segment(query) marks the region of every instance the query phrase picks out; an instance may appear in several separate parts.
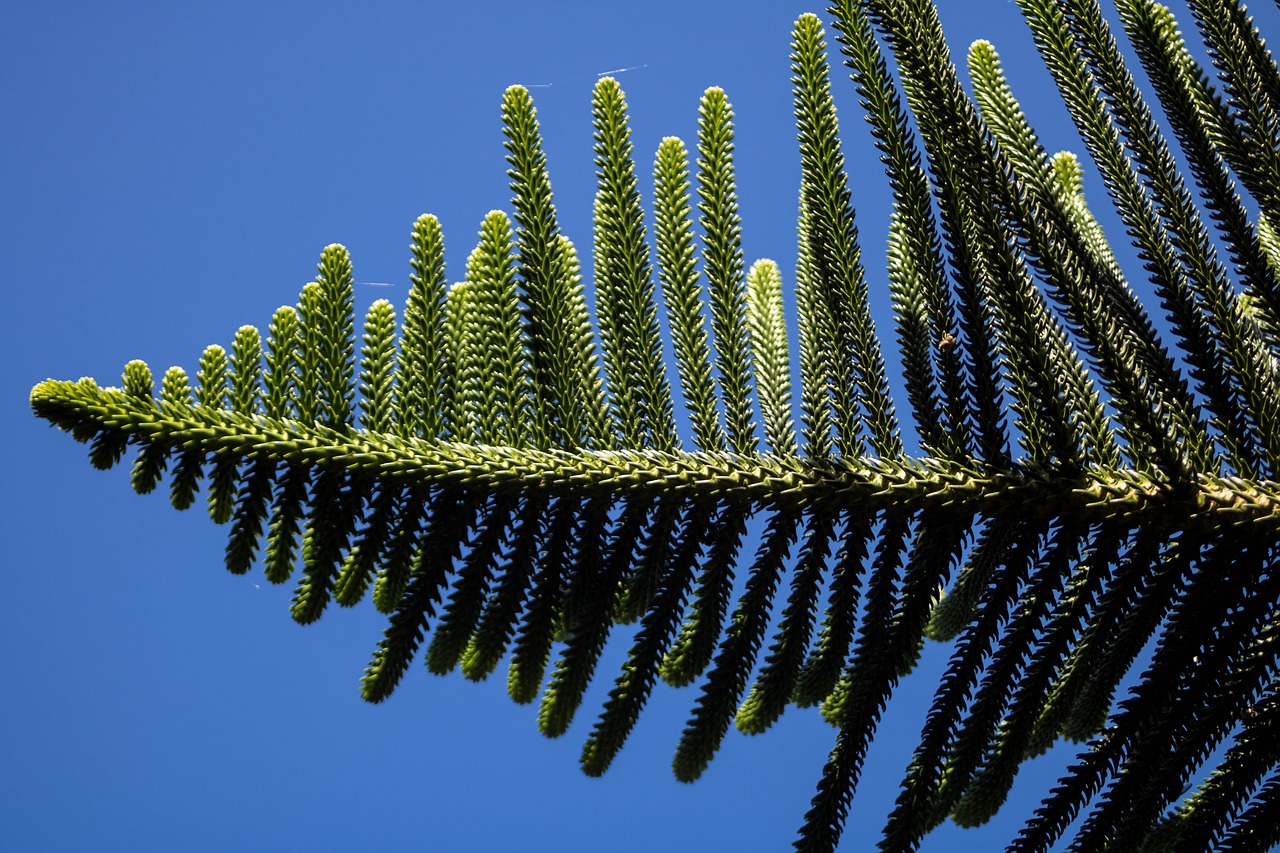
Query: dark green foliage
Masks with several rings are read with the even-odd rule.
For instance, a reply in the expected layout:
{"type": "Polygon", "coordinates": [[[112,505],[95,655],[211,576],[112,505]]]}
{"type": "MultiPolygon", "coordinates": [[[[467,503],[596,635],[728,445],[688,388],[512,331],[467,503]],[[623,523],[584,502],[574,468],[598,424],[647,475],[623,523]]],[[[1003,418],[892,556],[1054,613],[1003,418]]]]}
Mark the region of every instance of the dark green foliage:
{"type": "MultiPolygon", "coordinates": [[[[669,568],[653,590],[625,664],[582,751],[581,762],[584,772],[594,776],[601,775],[616,756],[634,725],[656,682],[661,662],[674,637],[689,589],[693,582],[695,562],[702,546],[708,519],[707,509],[695,505],[684,520],[686,532],[674,548],[666,543],[669,528],[661,522],[661,507],[657,515],[659,521],[650,537],[650,555],[670,553],[669,568]]],[[[651,555],[649,562],[657,562],[651,555]]]]}
{"type": "MultiPolygon", "coordinates": [[[[799,672],[791,700],[800,707],[821,704],[835,687],[839,679],[856,631],[864,563],[867,558],[874,518],[866,517],[847,522],[839,552],[830,565],[829,595],[824,618],[815,645],[799,672]]],[[[888,535],[882,536],[878,559],[896,559],[901,547],[892,540],[905,537],[908,528],[896,521],[883,529],[888,535]]]]}
{"type": "Polygon", "coordinates": [[[268,509],[277,463],[268,459],[256,459],[251,462],[241,482],[225,554],[225,560],[228,570],[236,574],[243,574],[250,569],[257,551],[268,509]]]}
{"type": "MultiPolygon", "coordinates": [[[[147,494],[154,490],[163,475],[167,460],[167,452],[162,445],[154,443],[144,443],[131,472],[131,485],[138,494],[147,494]]],[[[140,405],[149,408],[155,406],[154,396],[154,381],[149,367],[143,362],[134,360],[126,364],[123,376],[125,393],[140,405]]],[[[124,445],[117,441],[120,456],[124,453],[124,445]]]]}
{"type": "Polygon", "coordinates": [[[825,512],[811,517],[800,556],[797,560],[786,605],[780,617],[775,639],[751,691],[736,713],[735,721],[739,730],[749,733],[761,733],[779,718],[789,703],[808,649],[815,620],[821,577],[826,565],[833,535],[834,519],[825,512]]]}
{"type": "MultiPolygon", "coordinates": [[[[170,501],[175,509],[185,510],[193,503],[202,474],[203,452],[197,448],[186,448],[178,458],[171,478],[170,501]]],[[[181,368],[171,367],[164,374],[161,385],[160,408],[162,413],[176,416],[190,409],[194,401],[186,373],[181,368]]]]}
{"type": "Polygon", "coordinates": [[[679,687],[693,683],[709,665],[715,652],[731,597],[736,557],[744,536],[748,514],[734,506],[723,510],[714,523],[718,529],[710,536],[711,545],[703,562],[693,603],[681,632],[669,650],[663,663],[662,677],[670,685],[679,687]]]}
{"type": "Polygon", "coordinates": [[[539,710],[539,730],[549,737],[564,735],[580,705],[608,636],[620,585],[652,510],[645,500],[630,502],[621,509],[597,560],[590,560],[580,566],[575,578],[576,606],[567,613],[565,647],[556,663],[539,710]]]}
{"type": "Polygon", "coordinates": [[[426,658],[428,669],[437,674],[444,674],[455,668],[466,649],[484,605],[500,550],[513,519],[515,501],[506,495],[495,500],[483,513],[483,521],[478,524],[442,617],[432,635],[426,658]]]}
{"type": "Polygon", "coordinates": [[[726,734],[735,710],[741,701],[767,626],[773,596],[777,588],[787,554],[794,539],[800,519],[793,512],[779,512],[772,515],[753,564],[742,597],[730,618],[693,715],[682,734],[673,762],[675,776],[682,781],[693,781],[705,770],[726,734]]]}
{"type": "Polygon", "coordinates": [[[362,680],[362,693],[368,701],[378,702],[389,696],[411,662],[443,593],[447,578],[460,551],[475,514],[475,497],[445,490],[433,497],[429,519],[416,538],[409,563],[410,572],[390,619],[388,628],[362,680]]]}
{"type": "Polygon", "coordinates": [[[462,672],[468,678],[479,680],[491,674],[506,653],[535,570],[543,534],[544,515],[550,502],[544,497],[537,496],[525,501],[514,523],[503,567],[503,574],[485,603],[484,610],[471,636],[461,659],[462,672]]]}
{"type": "Polygon", "coordinates": [[[569,498],[560,498],[553,509],[545,540],[540,546],[539,563],[530,591],[522,622],[515,638],[508,677],[508,692],[513,700],[522,704],[532,703],[537,696],[549,657],[563,590],[563,584],[574,550],[581,507],[579,502],[569,498]]]}
{"type": "Polygon", "coordinates": [[[1276,569],[1280,495],[1280,117],[1280,73],[1243,6],[1224,0],[1190,0],[1212,67],[1198,64],[1169,11],[1151,0],[1117,0],[1117,12],[1181,150],[1169,144],[1096,0],[1018,0],[1035,39],[1150,280],[1163,324],[1140,301],[1083,194],[1085,168],[1071,153],[1044,150],[989,42],[970,47],[968,95],[928,0],[839,0],[831,11],[841,52],[889,175],[893,196],[886,275],[919,458],[908,456],[889,386],[844,165],[823,26],[810,14],[796,21],[791,50],[800,183],[794,287],[771,260],[747,261],[737,199],[732,108],[724,91],[709,88],[699,107],[696,218],[686,145],[664,138],[654,159],[654,241],[648,239],[625,100],[616,80],[600,79],[591,99],[597,184],[593,241],[594,325],[576,249],[560,231],[532,98],[517,86],[501,102],[513,211],[488,213],[461,281],[448,285],[440,223],[424,214],[411,231],[412,285],[401,323],[385,300],[368,309],[357,354],[350,257],[340,245],[324,248],[315,281],[272,317],[264,340],[252,326],[202,352],[194,387],[176,366],[156,382],[143,361],[126,364],[121,388],[48,380],[31,391],[34,411],[88,445],[91,464],[109,469],[134,445],[133,489],[151,493],[167,472],[172,505],[191,507],[205,478],[211,518],[230,523],[225,565],[242,574],[258,561],[273,584],[299,573],[291,613],[302,624],[369,596],[389,624],[361,683],[367,700],[387,699],[425,642],[428,670],[485,679],[509,656],[508,691],[518,703],[539,700],[538,729],[554,738],[569,730],[615,625],[632,625],[628,654],[582,751],[583,770],[597,776],[617,757],[658,681],[700,690],[672,766],[687,781],[705,771],[730,728],[763,733],[791,706],[818,707],[836,735],[796,848],[829,851],[838,844],[881,714],[929,640],[954,644],[880,846],[910,852],[942,820],[980,824],[1001,808],[1022,763],[1064,738],[1088,744],[1011,845],[1010,850],[1264,850],[1280,841],[1280,576],[1276,569]],[[682,392],[696,451],[680,450],[672,386],[682,392]],[[659,302],[665,309],[675,367],[665,365],[659,302]]]}

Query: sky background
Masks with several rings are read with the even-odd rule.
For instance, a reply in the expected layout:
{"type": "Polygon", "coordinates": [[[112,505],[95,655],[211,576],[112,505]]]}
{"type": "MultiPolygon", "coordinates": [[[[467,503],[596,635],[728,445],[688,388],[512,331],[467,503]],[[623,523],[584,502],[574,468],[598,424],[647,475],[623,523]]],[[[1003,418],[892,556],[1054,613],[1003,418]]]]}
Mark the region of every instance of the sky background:
{"type": "MultiPolygon", "coordinates": [[[[814,711],[792,710],[763,738],[730,733],[710,770],[692,787],[673,780],[669,759],[697,693],[659,686],[622,754],[602,780],[581,775],[577,756],[627,643],[615,641],[572,730],[554,742],[536,733],[536,710],[506,699],[504,670],[483,685],[412,668],[392,699],[376,707],[359,699],[358,680],[386,624],[368,602],[301,629],[287,616],[292,587],[228,574],[221,565],[225,534],[202,509],[174,513],[164,490],[139,498],[128,486],[129,463],[105,474],[91,469],[84,448],[30,415],[28,393],[40,379],[90,377],[115,385],[125,361],[144,358],[157,376],[174,363],[194,374],[199,352],[247,323],[263,329],[277,305],[294,303],[326,243],[342,242],[352,251],[357,279],[398,285],[359,288],[357,313],[382,296],[402,307],[407,292],[409,228],[423,211],[443,221],[452,279],[458,277],[485,211],[509,207],[498,105],[506,85],[533,87],[562,226],[588,258],[593,190],[589,93],[598,73],[621,68],[645,197],[654,150],[667,134],[695,143],[698,98],[707,86],[723,86],[736,112],[738,179],[746,260],[773,257],[792,281],[798,172],[789,80],[789,30],[803,3],[681,2],[407,3],[110,3],[8,2],[0,14],[0,231],[9,332],[0,341],[0,428],[10,452],[0,487],[5,593],[0,599],[0,745],[0,846],[22,851],[253,850],[780,850],[791,843],[835,734],[814,711]]],[[[1014,5],[1003,0],[944,0],[939,5],[957,60],[975,37],[992,40],[1048,149],[1082,150],[1014,5]]],[[[948,651],[935,645],[885,713],[840,850],[873,850],[948,651]]],[[[840,74],[835,89],[881,337],[892,339],[882,264],[890,196],[851,84],[840,74]]],[[[1006,811],[982,831],[944,827],[925,841],[925,851],[1001,848],[1074,753],[1062,748],[1023,772],[1006,811]]],[[[1280,34],[1275,6],[1259,3],[1265,33],[1280,34]]],[[[1092,173],[1085,188],[1101,212],[1103,191],[1092,173]]]]}

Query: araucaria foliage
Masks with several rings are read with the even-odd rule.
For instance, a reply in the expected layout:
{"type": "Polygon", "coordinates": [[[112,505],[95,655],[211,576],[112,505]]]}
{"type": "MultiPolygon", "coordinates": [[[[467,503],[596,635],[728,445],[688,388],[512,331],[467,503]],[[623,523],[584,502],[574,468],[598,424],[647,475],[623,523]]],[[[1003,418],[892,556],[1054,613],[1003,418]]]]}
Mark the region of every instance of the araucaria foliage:
{"type": "Polygon", "coordinates": [[[922,458],[908,458],[877,337],[832,95],[828,48],[817,16],[801,16],[791,39],[800,164],[798,268],[744,258],[735,184],[733,107],[722,89],[705,92],[695,147],[669,137],[656,151],[651,240],[621,87],[601,78],[592,97],[598,190],[589,260],[560,231],[531,95],[513,86],[502,102],[513,206],[486,215],[460,281],[449,284],[439,223],[425,215],[412,226],[412,289],[399,323],[389,302],[375,302],[356,338],[350,257],[340,245],[324,248],[315,280],[260,333],[251,326],[202,354],[193,386],[178,367],[156,382],[145,363],[129,362],[120,388],[48,380],[31,391],[34,412],[89,444],[92,464],[105,469],[135,447],[134,488],[154,491],[167,468],[174,507],[192,506],[203,479],[211,517],[229,526],[227,568],[240,574],[258,560],[271,582],[296,581],[292,615],[303,624],[369,595],[390,621],[362,681],[373,702],[389,696],[423,644],[428,669],[484,679],[507,659],[510,696],[534,703],[547,736],[567,731],[614,624],[637,623],[628,657],[581,752],[586,773],[603,774],[620,750],[658,679],[700,691],[673,761],[679,779],[698,778],[732,725],[752,734],[769,728],[789,705],[816,706],[839,733],[795,846],[803,851],[835,848],[881,711],[927,639],[954,645],[882,840],[884,851],[910,851],[942,820],[983,823],[1002,805],[1021,763],[1063,737],[1088,743],[1008,849],[1047,851],[1072,827],[1071,850],[1263,850],[1280,841],[1280,483],[1280,73],[1241,3],[1188,0],[1213,68],[1198,64],[1168,10],[1150,0],[1116,0],[1117,13],[1179,151],[1137,85],[1096,0],[1017,0],[1158,297],[1162,323],[1138,300],[1082,194],[1081,163],[1041,148],[989,43],[975,42],[967,58],[973,96],[965,93],[928,0],[840,0],[830,11],[839,49],[890,174],[894,204],[887,261],[900,360],[922,458]],[[675,424],[682,403],[692,430],[683,447],[675,424]],[[1150,641],[1145,672],[1130,672],[1150,641]]]}

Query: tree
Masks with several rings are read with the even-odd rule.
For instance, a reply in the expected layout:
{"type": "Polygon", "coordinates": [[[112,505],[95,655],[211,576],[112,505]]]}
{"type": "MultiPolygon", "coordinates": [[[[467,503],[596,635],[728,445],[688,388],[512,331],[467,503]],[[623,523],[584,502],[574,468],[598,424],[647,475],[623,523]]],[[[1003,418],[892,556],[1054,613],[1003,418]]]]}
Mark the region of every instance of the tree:
{"type": "Polygon", "coordinates": [[[259,556],[268,579],[281,583],[299,568],[293,617],[311,623],[331,600],[350,606],[369,593],[391,621],[363,681],[370,701],[389,696],[429,633],[427,667],[484,678],[509,654],[508,689],[517,702],[540,699],[539,726],[550,736],[566,730],[614,624],[638,623],[629,658],[582,753],[584,770],[601,774],[619,750],[657,680],[702,687],[673,765],[682,780],[703,772],[730,725],[763,732],[788,704],[817,705],[839,733],[797,847],[833,848],[883,705],[926,639],[957,641],[883,840],[885,850],[911,849],[944,818],[979,823],[998,809],[1020,763],[1063,736],[1091,743],[1011,848],[1047,850],[1086,803],[1095,807],[1075,835],[1075,849],[1264,849],[1277,839],[1276,589],[1277,317],[1280,74],[1241,6],[1191,3],[1222,91],[1212,87],[1161,6],[1121,0],[1117,11],[1159,98],[1213,227],[1205,219],[1092,0],[1019,2],[1158,293],[1168,330],[1161,330],[1134,296],[1081,194],[1078,162],[1040,149],[988,43],[970,49],[973,99],[962,90],[931,7],[915,0],[836,3],[833,27],[890,172],[895,202],[888,263],[907,393],[924,456],[907,457],[871,317],[818,19],[802,16],[792,36],[801,163],[795,350],[787,342],[782,273],[768,260],[747,267],[738,240],[731,106],[716,88],[703,98],[695,175],[683,142],[664,140],[655,163],[654,247],[647,242],[621,87],[604,78],[592,97],[599,179],[593,252],[594,326],[576,252],[557,225],[531,96],[514,86],[502,101],[515,215],[489,214],[460,284],[447,285],[439,223],[425,215],[413,226],[414,285],[399,328],[389,302],[373,305],[357,351],[350,260],[339,245],[323,251],[316,280],[260,334],[243,326],[230,350],[205,349],[194,386],[174,367],[156,384],[145,363],[126,364],[122,389],[48,380],[31,391],[34,411],[91,445],[91,462],[107,468],[135,444],[134,488],[151,492],[168,468],[173,505],[191,507],[203,478],[213,519],[230,525],[227,568],[243,574],[259,556]],[[1126,699],[1111,709],[1117,687],[1153,634],[1156,650],[1126,699]],[[678,446],[673,384],[688,407],[694,450],[678,446]],[[1230,744],[1200,789],[1178,803],[1206,757],[1230,744]],[[664,365],[659,299],[670,327],[675,367],[664,365]],[[752,557],[745,528],[753,516],[766,526],[752,557]],[[793,420],[792,355],[799,366],[799,430],[793,420]],[[892,48],[904,106],[879,44],[892,48]],[[734,567],[747,569],[745,590],[732,601],[734,567]]]}

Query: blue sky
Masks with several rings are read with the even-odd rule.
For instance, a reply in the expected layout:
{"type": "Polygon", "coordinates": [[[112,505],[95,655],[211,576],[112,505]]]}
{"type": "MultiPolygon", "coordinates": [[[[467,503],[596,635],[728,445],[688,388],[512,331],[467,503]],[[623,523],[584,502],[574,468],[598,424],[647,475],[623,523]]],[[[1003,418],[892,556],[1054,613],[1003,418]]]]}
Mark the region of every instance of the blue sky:
{"type": "MultiPolygon", "coordinates": [[[[509,83],[537,84],[535,95],[563,229],[587,254],[592,191],[589,91],[599,72],[615,69],[628,97],[638,162],[645,173],[661,136],[695,137],[698,96],[711,84],[725,88],[737,114],[737,168],[747,261],[768,256],[792,270],[798,161],[790,105],[788,40],[797,2],[651,2],[647,3],[304,3],[8,3],[0,26],[1,218],[9,332],[2,341],[3,429],[10,456],[0,490],[6,545],[0,631],[7,699],[0,707],[0,836],[11,850],[500,850],[783,849],[794,837],[834,735],[814,712],[792,710],[764,737],[731,736],[708,773],[692,787],[673,780],[669,758],[697,693],[660,687],[623,753],[603,780],[580,774],[577,753],[624,650],[617,642],[573,730],[555,742],[536,733],[534,708],[513,706],[500,676],[480,685],[414,668],[391,701],[375,707],[360,700],[357,683],[384,625],[368,603],[301,629],[287,617],[291,589],[223,570],[224,534],[199,507],[179,515],[161,494],[138,498],[128,487],[128,465],[104,474],[89,467],[82,448],[30,416],[26,395],[38,380],[88,375],[113,384],[128,359],[193,368],[201,349],[295,301],[325,244],[342,241],[352,251],[357,280],[396,283],[396,288],[361,287],[359,311],[376,297],[404,303],[410,224],[423,211],[440,217],[456,278],[486,210],[509,207],[499,121],[499,98],[509,83]]],[[[943,0],[940,7],[957,59],[975,37],[993,40],[1048,147],[1081,149],[1013,4],[1000,0],[943,0]]],[[[887,711],[840,849],[873,850],[947,651],[934,647],[887,711]]],[[[881,335],[892,337],[881,268],[890,196],[851,86],[842,76],[835,86],[881,335]]],[[[1070,756],[1062,749],[1023,774],[1008,809],[983,831],[939,830],[924,850],[984,850],[1003,845],[1070,756]]],[[[1104,193],[1092,175],[1086,189],[1100,206],[1104,193]]],[[[1274,33],[1276,9],[1259,9],[1274,33]]]]}

